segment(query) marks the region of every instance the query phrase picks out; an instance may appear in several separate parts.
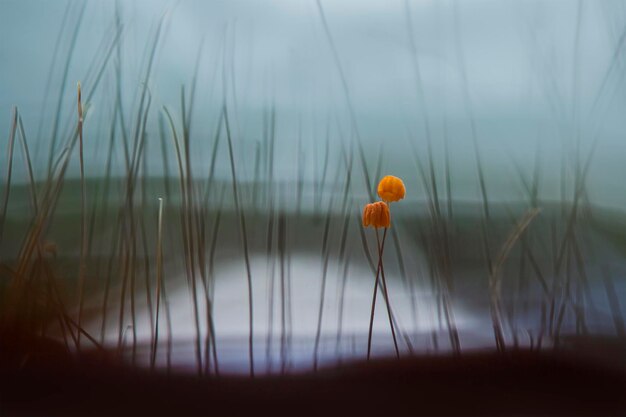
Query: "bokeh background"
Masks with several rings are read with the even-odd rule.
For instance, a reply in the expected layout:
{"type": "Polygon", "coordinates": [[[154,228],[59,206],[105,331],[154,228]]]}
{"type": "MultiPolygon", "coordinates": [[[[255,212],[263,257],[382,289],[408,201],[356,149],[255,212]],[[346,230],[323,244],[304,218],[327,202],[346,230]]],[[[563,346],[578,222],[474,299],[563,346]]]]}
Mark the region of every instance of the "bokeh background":
{"type": "MultiPolygon", "coordinates": [[[[52,177],[64,184],[39,236],[69,312],[101,344],[124,351],[133,362],[149,364],[155,336],[158,198],[165,199],[163,272],[168,320],[162,322],[158,365],[206,369],[219,355],[224,370],[247,372],[252,349],[262,369],[308,368],[321,360],[330,363],[364,355],[376,258],[374,232],[359,227],[362,205],[375,199],[375,183],[386,173],[404,178],[407,198],[393,205],[393,224],[384,258],[402,353],[445,352],[461,349],[493,347],[493,291],[489,285],[502,253],[503,294],[498,296],[507,342],[532,347],[555,342],[562,334],[623,336],[626,185],[624,175],[626,112],[626,1],[612,1],[426,1],[26,1],[0,1],[0,139],[4,201],[1,261],[10,266],[24,261],[23,248],[36,216],[30,189],[44,201],[52,177]],[[83,87],[85,202],[83,210],[76,132],[76,82],[83,87]],[[27,138],[33,178],[20,142],[27,138]],[[90,225],[85,252],[81,225],[90,225]],[[533,223],[516,235],[527,214],[533,223]],[[513,236],[514,249],[504,251],[508,236],[513,236]],[[183,147],[180,172],[175,145],[183,147]],[[251,330],[248,301],[255,300],[251,330]],[[248,331],[252,332],[255,348],[249,347],[248,331]],[[60,178],[56,168],[68,163],[60,178]]],[[[393,356],[387,312],[380,297],[375,324],[375,353],[393,356]]],[[[64,336],[54,322],[42,325],[60,339],[64,336]]]]}

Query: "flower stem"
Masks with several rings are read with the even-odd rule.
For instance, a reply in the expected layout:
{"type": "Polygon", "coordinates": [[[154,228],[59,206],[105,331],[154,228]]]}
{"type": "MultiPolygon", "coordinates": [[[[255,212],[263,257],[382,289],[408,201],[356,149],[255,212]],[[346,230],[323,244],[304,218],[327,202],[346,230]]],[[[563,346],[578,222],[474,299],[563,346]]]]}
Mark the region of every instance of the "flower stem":
{"type": "MultiPolygon", "coordinates": [[[[379,280],[379,275],[381,270],[382,264],[382,255],[384,250],[384,246],[387,232],[387,228],[386,227],[383,235],[382,244],[379,238],[377,227],[376,229],[377,244],[378,254],[378,265],[375,279],[371,312],[369,328],[368,341],[367,360],[369,360],[371,355],[371,347],[373,328],[373,322],[374,318],[376,301],[377,297],[377,292],[379,280]]],[[[395,342],[395,335],[394,340],[395,342]]]]}
{"type": "MultiPolygon", "coordinates": [[[[388,293],[385,275],[384,270],[384,265],[382,261],[382,247],[379,257],[380,257],[380,272],[382,279],[383,292],[385,299],[388,315],[389,323],[392,335],[395,350],[398,360],[400,356],[395,332],[395,328],[393,324],[391,309],[388,293]]],[[[387,229],[386,227],[383,236],[383,245],[387,233],[387,229]]],[[[377,242],[379,239],[378,228],[376,231],[377,242]]]]}

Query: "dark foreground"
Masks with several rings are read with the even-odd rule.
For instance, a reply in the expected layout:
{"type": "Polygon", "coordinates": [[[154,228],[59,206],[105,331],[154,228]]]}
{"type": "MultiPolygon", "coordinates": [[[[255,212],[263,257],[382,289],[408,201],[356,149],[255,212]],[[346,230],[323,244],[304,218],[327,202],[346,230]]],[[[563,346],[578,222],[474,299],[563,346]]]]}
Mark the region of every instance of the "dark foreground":
{"type": "Polygon", "coordinates": [[[468,353],[458,357],[436,356],[355,364],[303,375],[248,378],[238,377],[222,377],[202,380],[191,376],[158,374],[125,368],[110,360],[106,362],[90,357],[79,359],[53,355],[54,347],[44,345],[33,350],[17,364],[15,352],[3,350],[0,365],[0,414],[33,416],[70,415],[80,416],[93,415],[419,415],[626,415],[626,370],[622,353],[600,361],[566,351],[512,351],[502,354],[491,352],[468,353]]]}

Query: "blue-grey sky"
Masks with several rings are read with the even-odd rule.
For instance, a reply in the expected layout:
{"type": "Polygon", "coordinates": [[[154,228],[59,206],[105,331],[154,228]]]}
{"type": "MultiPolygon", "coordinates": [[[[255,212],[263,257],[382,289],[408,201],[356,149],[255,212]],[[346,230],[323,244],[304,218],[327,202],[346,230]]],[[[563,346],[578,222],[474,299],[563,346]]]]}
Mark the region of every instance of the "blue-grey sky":
{"type": "MultiPolygon", "coordinates": [[[[131,122],[140,90],[146,81],[152,95],[152,110],[148,122],[150,171],[159,171],[157,120],[163,106],[180,115],[180,86],[190,87],[199,53],[200,57],[192,133],[196,171],[205,172],[211,136],[224,99],[234,119],[237,155],[243,178],[252,178],[255,147],[262,137],[262,118],[272,102],[277,109],[277,175],[288,180],[295,178],[298,148],[304,156],[306,177],[313,178],[321,162],[327,130],[331,133],[331,160],[339,160],[342,143],[348,150],[358,132],[372,167],[382,148],[386,169],[411,177],[408,182],[418,186],[408,137],[424,156],[427,119],[436,158],[441,164],[444,138],[448,138],[453,171],[460,185],[459,193],[468,199],[476,195],[474,151],[470,117],[475,123],[477,141],[491,186],[505,193],[516,182],[512,159],[530,172],[538,145],[547,177],[555,178],[564,151],[569,157],[579,139],[582,151],[587,152],[594,138],[599,140],[589,183],[599,202],[618,206],[625,202],[623,159],[626,155],[626,98],[624,80],[626,57],[622,34],[626,28],[626,1],[525,0],[389,1],[342,0],[321,2],[345,78],[355,116],[357,133],[351,121],[345,90],[315,0],[248,1],[143,1],[118,1],[123,29],[121,39],[124,108],[131,122]],[[151,78],[144,80],[146,50],[163,15],[164,25],[151,78]],[[419,94],[415,63],[419,65],[423,100],[419,94]],[[411,36],[417,53],[413,59],[411,36]],[[407,13],[413,25],[410,34],[407,13]],[[468,177],[473,185],[465,188],[468,177]]],[[[1,0],[0,13],[0,148],[6,149],[13,105],[19,106],[38,167],[47,160],[51,128],[69,47],[83,1],[1,0]],[[61,34],[57,60],[53,63],[56,39],[61,34]]],[[[62,132],[72,128],[76,82],[82,80],[86,94],[90,92],[88,71],[94,59],[99,60],[115,35],[115,1],[88,1],[83,15],[62,101],[62,132]]],[[[100,173],[115,95],[114,54],[91,101],[86,126],[88,173],[100,173]]],[[[218,174],[227,176],[226,163],[218,166],[218,174]]]]}

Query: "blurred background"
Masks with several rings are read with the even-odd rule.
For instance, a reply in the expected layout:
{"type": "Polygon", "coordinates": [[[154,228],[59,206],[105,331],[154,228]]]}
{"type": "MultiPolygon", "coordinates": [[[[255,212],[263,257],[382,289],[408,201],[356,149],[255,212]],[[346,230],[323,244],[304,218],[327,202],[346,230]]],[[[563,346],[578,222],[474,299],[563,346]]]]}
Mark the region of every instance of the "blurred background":
{"type": "Polygon", "coordinates": [[[376,200],[376,184],[387,173],[403,178],[407,198],[391,205],[392,223],[384,253],[389,299],[380,290],[374,323],[373,354],[379,357],[514,346],[533,348],[624,337],[626,228],[624,175],[626,88],[626,1],[266,1],[1,1],[0,6],[0,140],[3,202],[0,259],[8,271],[3,286],[6,306],[14,288],[38,288],[46,301],[33,300],[24,326],[52,336],[73,349],[94,344],[119,350],[133,363],[203,372],[273,372],[304,369],[365,357],[378,254],[375,232],[360,225],[363,205],[376,200]],[[81,81],[84,124],[79,139],[76,83],[81,81]]]}

